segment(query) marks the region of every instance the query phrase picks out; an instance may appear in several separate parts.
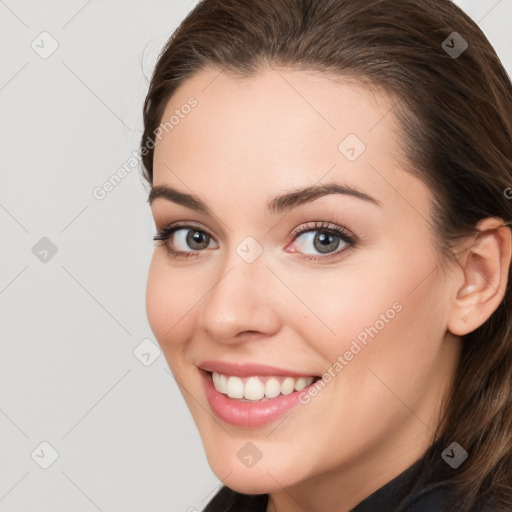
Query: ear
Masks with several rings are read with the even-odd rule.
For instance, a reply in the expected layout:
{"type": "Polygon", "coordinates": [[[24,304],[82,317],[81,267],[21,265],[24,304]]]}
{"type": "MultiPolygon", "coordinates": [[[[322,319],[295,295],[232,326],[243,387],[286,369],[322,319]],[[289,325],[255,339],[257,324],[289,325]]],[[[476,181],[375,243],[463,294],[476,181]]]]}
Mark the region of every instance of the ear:
{"type": "Polygon", "coordinates": [[[477,224],[478,231],[473,242],[459,259],[459,263],[463,276],[463,285],[457,287],[453,299],[453,306],[449,315],[447,328],[453,334],[461,336],[473,331],[483,324],[498,307],[504,296],[507,284],[511,254],[511,230],[503,224],[503,220],[495,218],[486,218],[477,224]]]}

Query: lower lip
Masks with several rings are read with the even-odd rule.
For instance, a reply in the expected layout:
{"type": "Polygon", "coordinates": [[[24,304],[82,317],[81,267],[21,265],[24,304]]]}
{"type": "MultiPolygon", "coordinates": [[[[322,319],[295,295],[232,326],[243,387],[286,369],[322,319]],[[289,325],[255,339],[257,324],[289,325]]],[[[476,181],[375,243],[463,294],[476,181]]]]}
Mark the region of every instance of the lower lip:
{"type": "MultiPolygon", "coordinates": [[[[290,410],[299,404],[299,394],[307,390],[309,386],[300,391],[295,391],[288,395],[283,395],[264,401],[246,402],[230,398],[215,389],[210,373],[203,370],[200,370],[205,387],[206,395],[211,407],[218,417],[227,422],[234,425],[244,427],[259,427],[270,423],[285,415],[290,410]]],[[[314,381],[310,386],[315,385],[314,381]]]]}

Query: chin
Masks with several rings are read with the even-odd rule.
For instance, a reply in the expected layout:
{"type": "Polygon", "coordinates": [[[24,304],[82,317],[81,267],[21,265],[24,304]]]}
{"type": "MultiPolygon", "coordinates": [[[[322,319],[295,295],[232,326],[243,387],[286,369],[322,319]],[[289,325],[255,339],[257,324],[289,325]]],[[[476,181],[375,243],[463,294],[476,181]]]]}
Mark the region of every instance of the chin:
{"type": "Polygon", "coordinates": [[[214,473],[219,479],[224,478],[224,484],[233,490],[240,493],[247,494],[266,494],[271,493],[289,486],[291,484],[285,481],[278,475],[273,475],[274,478],[264,471],[256,474],[251,471],[253,470],[247,470],[245,471],[234,471],[226,478],[227,473],[221,474],[214,473]]]}
{"type": "Polygon", "coordinates": [[[207,457],[210,467],[219,480],[225,485],[237,492],[245,494],[262,494],[274,492],[297,484],[301,479],[301,475],[297,474],[297,465],[293,463],[289,464],[278,455],[277,460],[264,456],[251,467],[246,467],[237,456],[238,449],[233,452],[233,457],[227,457],[225,453],[220,453],[215,449],[216,454],[207,452],[207,457]]]}

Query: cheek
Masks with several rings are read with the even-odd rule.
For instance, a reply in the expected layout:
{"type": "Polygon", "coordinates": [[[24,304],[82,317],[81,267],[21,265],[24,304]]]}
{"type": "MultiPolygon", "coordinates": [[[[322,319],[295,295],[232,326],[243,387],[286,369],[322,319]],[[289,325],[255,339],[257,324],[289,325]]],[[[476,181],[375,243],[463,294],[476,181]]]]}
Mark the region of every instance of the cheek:
{"type": "Polygon", "coordinates": [[[183,345],[188,337],[187,332],[191,329],[194,306],[202,296],[200,284],[194,281],[192,272],[188,277],[186,272],[171,269],[167,264],[165,250],[161,251],[155,250],[148,274],[146,293],[146,313],[151,328],[158,342],[164,351],[176,349],[183,345]]]}
{"type": "Polygon", "coordinates": [[[392,415],[392,411],[388,409],[390,400],[400,410],[400,403],[389,390],[400,390],[401,400],[413,405],[422,395],[439,353],[445,331],[444,302],[442,294],[442,283],[435,271],[435,260],[432,253],[404,250],[401,254],[408,254],[409,258],[400,257],[400,251],[383,255],[366,271],[353,272],[351,276],[343,276],[341,280],[345,286],[345,293],[336,292],[337,287],[331,283],[331,294],[339,296],[334,300],[325,302],[324,312],[326,320],[336,333],[331,340],[325,338],[321,345],[311,337],[311,342],[320,346],[326,359],[330,361],[331,373],[342,376],[335,379],[334,389],[339,390],[343,398],[340,402],[340,414],[344,414],[344,408],[348,403],[358,417],[370,419],[377,410],[382,418],[392,415]],[[342,364],[333,367],[336,361],[342,364]]]}
{"type": "Polygon", "coordinates": [[[168,292],[171,290],[166,281],[165,276],[161,270],[161,265],[155,252],[152,259],[148,275],[146,291],[146,311],[149,323],[154,334],[160,343],[167,328],[169,328],[167,317],[170,311],[174,311],[168,307],[172,304],[173,298],[173,294],[168,292]]]}
{"type": "MultiPolygon", "coordinates": [[[[435,291],[442,288],[433,271],[436,267],[435,256],[427,247],[422,248],[390,245],[377,251],[353,259],[354,263],[323,273],[318,272],[314,280],[309,276],[295,277],[293,283],[297,294],[303,297],[313,315],[308,322],[308,343],[318,351],[329,364],[333,364],[339,356],[345,355],[351,366],[357,366],[356,360],[365,365],[369,364],[370,360],[380,361],[392,354],[396,356],[394,360],[429,357],[428,344],[422,344],[421,340],[427,341],[433,334],[439,339],[443,320],[441,295],[435,291]]],[[[302,328],[297,324],[300,333],[302,328]]]]}

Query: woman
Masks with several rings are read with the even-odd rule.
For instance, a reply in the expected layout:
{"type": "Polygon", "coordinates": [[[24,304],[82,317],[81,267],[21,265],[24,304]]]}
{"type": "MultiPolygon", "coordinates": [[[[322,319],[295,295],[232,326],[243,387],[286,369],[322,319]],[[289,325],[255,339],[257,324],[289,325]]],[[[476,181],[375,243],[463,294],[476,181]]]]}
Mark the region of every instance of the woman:
{"type": "Polygon", "coordinates": [[[207,504],[206,511],[460,511],[512,511],[512,356],[510,275],[512,202],[512,86],[497,55],[477,25],[448,0],[204,0],[197,5],[172,36],[159,56],[144,107],[144,131],[141,147],[157,241],[148,277],[147,308],[149,322],[197,425],[210,466],[224,486],[207,504]]]}

